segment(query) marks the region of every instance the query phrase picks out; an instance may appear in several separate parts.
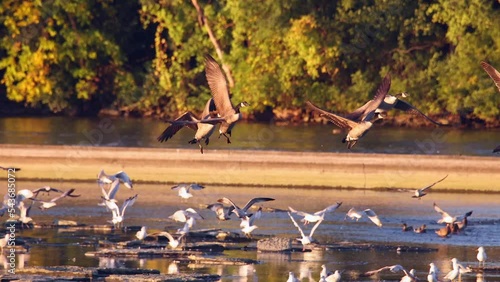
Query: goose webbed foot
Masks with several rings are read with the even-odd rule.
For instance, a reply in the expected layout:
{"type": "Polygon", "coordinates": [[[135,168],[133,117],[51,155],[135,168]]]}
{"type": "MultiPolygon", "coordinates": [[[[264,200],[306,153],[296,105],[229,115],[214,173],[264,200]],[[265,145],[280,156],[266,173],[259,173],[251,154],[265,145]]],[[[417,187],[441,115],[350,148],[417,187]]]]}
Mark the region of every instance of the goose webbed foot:
{"type": "Polygon", "coordinates": [[[205,140],[205,145],[208,145],[209,144],[209,140],[208,136],[205,140]]]}

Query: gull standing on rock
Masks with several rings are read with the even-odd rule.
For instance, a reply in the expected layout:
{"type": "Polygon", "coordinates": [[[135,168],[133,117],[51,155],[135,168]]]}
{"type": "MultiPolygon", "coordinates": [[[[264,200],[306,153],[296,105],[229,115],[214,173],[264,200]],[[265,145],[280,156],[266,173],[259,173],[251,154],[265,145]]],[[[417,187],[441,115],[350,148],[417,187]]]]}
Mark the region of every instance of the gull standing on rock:
{"type": "Polygon", "coordinates": [[[438,281],[437,276],[439,271],[435,265],[435,264],[431,262],[429,265],[430,266],[429,271],[427,278],[427,281],[430,282],[436,282],[438,281]]]}
{"type": "Polygon", "coordinates": [[[338,202],[337,204],[331,205],[324,209],[316,212],[313,214],[308,213],[300,211],[298,211],[290,207],[288,207],[291,213],[294,213],[300,216],[301,216],[305,217],[304,218],[300,220],[303,221],[305,226],[311,222],[316,222],[319,220],[323,220],[326,213],[329,212],[333,212],[339,207],[342,205],[342,202],[338,202]]]}
{"type": "Polygon", "coordinates": [[[485,262],[487,258],[487,256],[484,247],[482,247],[482,246],[477,249],[478,252],[477,256],[477,260],[479,261],[479,267],[480,267],[482,263],[483,268],[485,266],[485,262]]]}

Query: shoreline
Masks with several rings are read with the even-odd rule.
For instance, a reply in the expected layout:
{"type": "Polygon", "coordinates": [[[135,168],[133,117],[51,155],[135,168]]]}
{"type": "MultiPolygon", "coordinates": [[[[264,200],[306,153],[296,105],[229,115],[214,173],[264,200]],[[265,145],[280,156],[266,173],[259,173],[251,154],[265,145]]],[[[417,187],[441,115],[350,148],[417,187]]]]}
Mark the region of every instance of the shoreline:
{"type": "MultiPolygon", "coordinates": [[[[327,189],[331,188],[346,189],[378,189],[382,190],[401,189],[415,189],[424,187],[449,174],[448,178],[435,186],[434,191],[461,192],[500,192],[500,174],[497,167],[500,161],[499,157],[424,155],[341,153],[273,151],[239,150],[211,150],[202,155],[198,149],[99,147],[40,145],[10,145],[0,145],[1,166],[21,167],[23,169],[15,174],[17,178],[29,181],[39,180],[76,181],[94,181],[98,172],[103,168],[108,174],[122,170],[126,171],[135,183],[165,183],[198,182],[204,184],[261,187],[302,188],[327,189]]],[[[0,178],[6,180],[6,172],[0,178]]]]}

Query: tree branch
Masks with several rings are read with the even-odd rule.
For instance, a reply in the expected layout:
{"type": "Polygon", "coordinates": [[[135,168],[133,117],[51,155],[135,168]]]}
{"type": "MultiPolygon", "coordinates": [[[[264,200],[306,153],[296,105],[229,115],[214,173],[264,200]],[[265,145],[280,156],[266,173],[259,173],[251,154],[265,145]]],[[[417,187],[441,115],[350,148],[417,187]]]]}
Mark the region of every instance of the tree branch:
{"type": "Polygon", "coordinates": [[[222,63],[222,68],[224,71],[226,75],[230,89],[234,86],[234,80],[232,76],[230,67],[224,63],[223,56],[224,54],[221,47],[216,38],[205,16],[203,11],[196,0],[192,0],[192,3],[196,10],[198,15],[198,22],[200,26],[204,26],[214,47],[216,51],[217,55],[222,63]]]}

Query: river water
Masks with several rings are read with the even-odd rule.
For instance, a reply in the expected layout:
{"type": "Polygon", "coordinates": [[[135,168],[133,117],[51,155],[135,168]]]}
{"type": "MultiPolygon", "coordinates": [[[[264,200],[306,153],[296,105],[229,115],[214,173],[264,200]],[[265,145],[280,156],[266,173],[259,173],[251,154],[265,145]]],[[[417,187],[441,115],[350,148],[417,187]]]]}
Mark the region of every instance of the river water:
{"type": "MultiPolygon", "coordinates": [[[[486,265],[490,267],[500,267],[500,211],[498,194],[473,193],[467,194],[431,192],[420,200],[412,199],[409,191],[389,192],[325,189],[298,189],[209,186],[202,190],[192,192],[194,197],[186,201],[181,200],[174,191],[165,185],[137,184],[132,191],[122,187],[116,197],[120,203],[126,198],[138,194],[138,201],[125,212],[125,226],[147,226],[149,230],[166,230],[173,232],[183,225],[169,220],[168,216],[177,210],[192,207],[199,211],[206,220],[199,220],[193,229],[217,228],[239,233],[239,220],[234,216],[228,221],[219,223],[212,212],[202,207],[224,196],[228,197],[238,204],[243,206],[251,197],[273,197],[275,201],[262,203],[262,207],[277,209],[277,212],[266,212],[255,224],[260,227],[252,233],[256,238],[272,235],[295,238],[300,235],[285,211],[289,206],[312,213],[336,202],[344,202],[338,210],[326,216],[326,220],[319,226],[314,236],[321,244],[350,243],[370,243],[377,246],[388,246],[393,248],[377,249],[340,249],[317,250],[287,254],[270,254],[239,250],[225,251],[224,256],[257,259],[260,264],[241,266],[219,266],[177,263],[170,259],[128,259],[94,258],[85,256],[85,252],[97,250],[95,246],[86,242],[117,237],[124,241],[133,239],[135,232],[124,233],[118,230],[112,233],[85,231],[70,231],[63,229],[44,229],[20,230],[18,236],[22,238],[38,238],[39,243],[32,243],[29,254],[17,257],[27,266],[75,265],[84,266],[153,268],[165,273],[179,272],[221,274],[223,281],[286,281],[289,270],[304,277],[303,281],[318,281],[321,264],[325,264],[329,270],[342,270],[344,280],[357,281],[398,281],[403,275],[387,272],[368,278],[360,278],[358,274],[388,265],[400,264],[408,269],[415,268],[418,277],[425,280],[430,262],[434,262],[441,271],[440,278],[451,270],[451,259],[455,256],[463,265],[477,265],[476,250],[479,246],[484,246],[489,258],[486,265]],[[472,210],[469,225],[464,232],[445,239],[438,237],[433,231],[443,226],[436,223],[440,216],[433,208],[434,202],[452,215],[460,215],[472,210]],[[361,210],[370,208],[378,214],[383,224],[380,229],[364,217],[357,222],[344,221],[345,213],[352,207],[361,210]],[[424,224],[428,226],[428,233],[402,232],[400,225],[404,222],[415,227],[424,224]],[[434,251],[408,252],[395,252],[397,246],[431,248],[434,251]]],[[[106,224],[112,215],[102,207],[98,207],[100,192],[95,183],[56,182],[52,183],[25,182],[20,179],[17,186],[25,188],[36,188],[46,184],[63,189],[75,188],[82,197],[61,200],[56,207],[43,211],[37,209],[35,203],[30,216],[39,224],[50,223],[55,219],[73,220],[87,224],[106,224]]],[[[500,281],[500,273],[469,274],[463,276],[461,281],[500,281]]]]}
{"type": "MultiPolygon", "coordinates": [[[[194,136],[193,130],[186,128],[181,130],[170,140],[162,144],[155,140],[168,125],[160,120],[150,119],[116,118],[88,118],[44,117],[42,118],[0,118],[0,144],[31,144],[109,146],[138,147],[188,148],[197,149],[196,145],[187,144],[194,136]]],[[[355,146],[352,152],[364,153],[415,154],[472,155],[492,156],[492,149],[500,144],[500,129],[488,130],[458,129],[450,127],[434,127],[413,129],[375,125],[373,129],[355,146]]],[[[332,134],[336,126],[312,124],[278,126],[273,124],[240,122],[233,131],[232,144],[227,144],[224,138],[218,139],[215,133],[206,149],[244,149],[298,151],[337,152],[347,152],[346,146],[340,142],[344,136],[342,133],[332,134]]]]}

